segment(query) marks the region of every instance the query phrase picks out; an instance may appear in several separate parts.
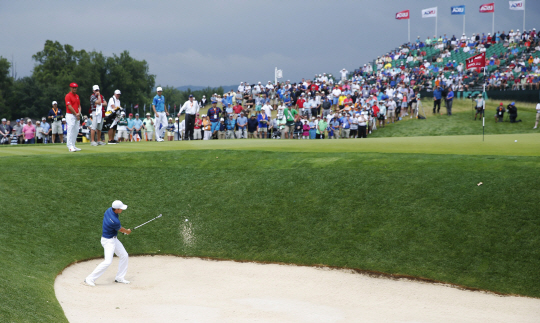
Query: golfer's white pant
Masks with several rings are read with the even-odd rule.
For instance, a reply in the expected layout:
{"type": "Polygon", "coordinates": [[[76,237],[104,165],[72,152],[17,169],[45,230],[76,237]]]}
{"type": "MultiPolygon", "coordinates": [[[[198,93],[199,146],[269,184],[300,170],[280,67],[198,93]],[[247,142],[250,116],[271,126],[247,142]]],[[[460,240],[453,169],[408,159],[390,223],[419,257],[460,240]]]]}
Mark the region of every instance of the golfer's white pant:
{"type": "Polygon", "coordinates": [[[165,112],[157,112],[157,116],[155,118],[155,124],[154,126],[156,135],[156,139],[161,138],[162,138],[168,124],[167,118],[165,112]]]}
{"type": "Polygon", "coordinates": [[[66,142],[67,144],[68,149],[76,147],[75,146],[76,140],[80,125],[79,119],[78,121],[76,117],[76,116],[72,114],[66,114],[67,134],[66,142]]]}
{"type": "Polygon", "coordinates": [[[113,254],[116,254],[119,258],[119,267],[116,276],[115,280],[123,280],[127,272],[128,262],[128,254],[125,249],[122,243],[115,237],[108,239],[101,236],[101,243],[104,249],[105,260],[99,264],[96,269],[86,278],[91,281],[94,281],[102,275],[111,264],[113,259],[113,254]]]}

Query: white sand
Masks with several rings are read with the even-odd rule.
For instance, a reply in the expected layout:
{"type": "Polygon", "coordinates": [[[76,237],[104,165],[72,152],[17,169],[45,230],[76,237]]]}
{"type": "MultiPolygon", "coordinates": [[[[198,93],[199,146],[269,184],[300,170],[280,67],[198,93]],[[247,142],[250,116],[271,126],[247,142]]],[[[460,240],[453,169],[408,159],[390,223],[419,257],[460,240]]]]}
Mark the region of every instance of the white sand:
{"type": "Polygon", "coordinates": [[[96,281],[96,287],[85,286],[83,280],[101,260],[94,260],[69,266],[55,281],[56,295],[70,322],[291,322],[491,322],[540,322],[540,300],[522,297],[503,297],[487,293],[466,291],[440,285],[382,278],[374,278],[345,271],[292,266],[215,261],[167,256],[131,257],[126,278],[132,282],[128,285],[113,283],[117,266],[117,258],[102,277],[96,281]]]}

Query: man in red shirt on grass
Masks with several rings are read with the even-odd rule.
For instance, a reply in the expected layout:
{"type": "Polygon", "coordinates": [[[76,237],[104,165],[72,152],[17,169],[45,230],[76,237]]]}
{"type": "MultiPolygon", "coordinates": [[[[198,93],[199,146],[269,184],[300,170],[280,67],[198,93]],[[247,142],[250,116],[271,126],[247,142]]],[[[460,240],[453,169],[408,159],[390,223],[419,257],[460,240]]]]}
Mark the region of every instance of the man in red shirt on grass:
{"type": "Polygon", "coordinates": [[[67,141],[67,146],[70,152],[75,152],[82,150],[75,146],[77,136],[79,131],[81,114],[80,113],[80,100],[77,94],[78,85],[75,83],[70,83],[70,92],[65,96],[66,110],[67,136],[66,143],[67,141]]]}

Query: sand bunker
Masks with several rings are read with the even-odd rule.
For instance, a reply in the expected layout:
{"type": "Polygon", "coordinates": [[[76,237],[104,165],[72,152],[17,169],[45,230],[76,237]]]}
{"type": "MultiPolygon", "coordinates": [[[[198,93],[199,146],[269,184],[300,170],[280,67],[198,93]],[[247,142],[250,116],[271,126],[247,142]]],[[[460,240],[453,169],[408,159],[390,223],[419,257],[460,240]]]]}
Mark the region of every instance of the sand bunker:
{"type": "Polygon", "coordinates": [[[118,263],[116,256],[112,265],[102,277],[96,281],[96,287],[88,287],[82,282],[101,260],[99,259],[76,264],[67,268],[55,281],[56,295],[70,322],[311,322],[506,322],[540,322],[540,300],[522,297],[503,297],[487,293],[466,291],[434,284],[370,277],[345,271],[292,266],[215,261],[167,256],[130,257],[127,278],[132,283],[128,285],[113,283],[118,263]]]}

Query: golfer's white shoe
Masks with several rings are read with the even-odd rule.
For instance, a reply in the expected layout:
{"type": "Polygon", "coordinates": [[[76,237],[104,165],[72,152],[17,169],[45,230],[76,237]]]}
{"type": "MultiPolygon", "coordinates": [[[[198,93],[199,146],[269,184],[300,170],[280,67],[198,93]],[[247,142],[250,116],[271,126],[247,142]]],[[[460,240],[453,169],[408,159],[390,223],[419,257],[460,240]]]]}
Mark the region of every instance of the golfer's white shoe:
{"type": "Polygon", "coordinates": [[[81,151],[81,149],[76,147],[73,148],[77,151],[81,151]]]}
{"type": "Polygon", "coordinates": [[[115,282],[117,283],[130,284],[130,281],[123,279],[116,279],[115,282]]]}
{"type": "Polygon", "coordinates": [[[86,285],[90,286],[95,287],[95,283],[92,281],[88,279],[85,279],[84,281],[86,285]]]}
{"type": "Polygon", "coordinates": [[[164,140],[160,138],[159,139],[158,137],[157,142],[163,142],[164,140]]]}
{"type": "Polygon", "coordinates": [[[74,148],[69,148],[69,152],[75,152],[78,151],[74,148]]]}

